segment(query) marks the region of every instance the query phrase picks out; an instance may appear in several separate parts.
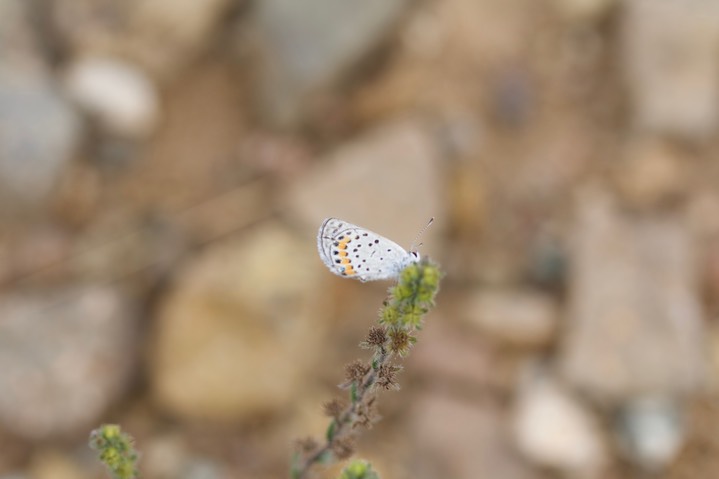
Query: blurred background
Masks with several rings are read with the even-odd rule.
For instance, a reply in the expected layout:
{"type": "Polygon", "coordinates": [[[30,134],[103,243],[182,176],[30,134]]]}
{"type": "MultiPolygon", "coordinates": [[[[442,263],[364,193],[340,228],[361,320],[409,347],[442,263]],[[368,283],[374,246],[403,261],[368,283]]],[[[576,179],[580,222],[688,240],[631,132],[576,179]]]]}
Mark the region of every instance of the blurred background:
{"type": "MultiPolygon", "coordinates": [[[[357,346],[375,320],[389,283],[361,283],[332,276],[317,256],[315,234],[324,217],[337,216],[408,246],[431,216],[436,218],[420,250],[438,262],[446,275],[437,302],[400,377],[401,390],[380,395],[381,421],[359,441],[358,456],[371,460],[383,478],[719,478],[719,328],[719,2],[705,0],[0,0],[0,479],[87,479],[107,477],[87,446],[88,432],[103,422],[116,422],[137,439],[144,479],[286,478],[294,439],[325,431],[321,405],[337,394],[345,363],[368,354],[357,346]]],[[[317,477],[336,477],[336,468],[317,477]]]]}

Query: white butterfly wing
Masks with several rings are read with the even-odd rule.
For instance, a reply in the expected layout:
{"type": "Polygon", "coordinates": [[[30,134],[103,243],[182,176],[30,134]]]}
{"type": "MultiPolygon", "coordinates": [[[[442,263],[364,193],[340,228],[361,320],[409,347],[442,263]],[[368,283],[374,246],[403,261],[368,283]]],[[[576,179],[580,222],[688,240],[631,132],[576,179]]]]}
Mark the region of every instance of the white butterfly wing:
{"type": "Polygon", "coordinates": [[[408,264],[412,261],[412,256],[403,248],[389,239],[356,225],[334,218],[328,218],[322,224],[319,229],[317,241],[320,258],[333,273],[340,276],[356,278],[362,281],[370,281],[394,278],[408,264]]]}

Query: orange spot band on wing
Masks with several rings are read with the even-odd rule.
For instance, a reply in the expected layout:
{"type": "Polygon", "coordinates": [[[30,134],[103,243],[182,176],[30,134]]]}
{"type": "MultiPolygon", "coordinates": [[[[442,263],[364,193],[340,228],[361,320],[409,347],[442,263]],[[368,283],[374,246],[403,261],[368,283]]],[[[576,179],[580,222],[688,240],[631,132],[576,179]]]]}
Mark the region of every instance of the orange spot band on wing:
{"type": "Polygon", "coordinates": [[[352,267],[351,265],[347,265],[345,268],[344,273],[347,275],[352,275],[356,274],[356,272],[352,267]]]}
{"type": "Polygon", "coordinates": [[[339,253],[338,253],[340,257],[344,257],[348,255],[348,252],[346,251],[339,251],[339,253]]]}
{"type": "Polygon", "coordinates": [[[340,264],[344,265],[348,265],[350,263],[350,259],[348,258],[343,258],[340,263],[340,264]]]}

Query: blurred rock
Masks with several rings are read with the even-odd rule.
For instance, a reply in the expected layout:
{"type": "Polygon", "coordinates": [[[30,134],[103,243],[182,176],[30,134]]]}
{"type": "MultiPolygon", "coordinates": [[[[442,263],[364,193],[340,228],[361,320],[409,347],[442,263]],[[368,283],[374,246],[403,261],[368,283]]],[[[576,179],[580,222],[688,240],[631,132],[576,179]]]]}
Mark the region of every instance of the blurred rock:
{"type": "Polygon", "coordinates": [[[570,477],[601,477],[601,472],[608,462],[608,451],[596,418],[592,414],[577,398],[555,381],[551,379],[533,377],[521,386],[515,407],[514,428],[517,444],[521,452],[534,462],[545,467],[550,467],[566,473],[570,477]]]}
{"type": "Polygon", "coordinates": [[[65,76],[66,87],[70,95],[90,116],[95,118],[105,130],[114,135],[130,139],[141,139],[147,137],[154,129],[159,120],[160,112],[158,93],[150,78],[132,64],[110,57],[89,57],[77,60],[69,66],[65,76]]]}
{"type": "Polygon", "coordinates": [[[650,472],[656,473],[664,469],[676,459],[684,442],[685,434],[684,411],[679,402],[670,398],[657,396],[637,398],[622,405],[618,413],[614,431],[618,434],[619,444],[625,457],[631,462],[650,472]]]}
{"type": "Polygon", "coordinates": [[[314,240],[298,240],[277,224],[265,224],[239,239],[213,245],[179,273],[174,288],[161,304],[154,343],[150,348],[152,357],[151,380],[154,396],[159,404],[174,414],[190,418],[233,419],[250,419],[286,409],[292,402],[306,375],[322,352],[323,331],[322,318],[321,278],[325,271],[315,256],[314,240]]]}
{"type": "Polygon", "coordinates": [[[159,78],[169,78],[197,57],[214,38],[213,31],[233,2],[229,0],[211,0],[198,2],[191,0],[161,0],[117,2],[113,0],[59,0],[54,3],[52,11],[54,24],[61,39],[80,55],[108,55],[131,59],[159,78]],[[76,27],[83,24],[83,28],[76,27]]]}
{"type": "Polygon", "coordinates": [[[716,131],[719,120],[719,57],[716,52],[719,48],[719,3],[713,0],[627,0],[624,11],[624,61],[634,112],[635,121],[641,128],[695,139],[705,137],[716,131]]]}
{"type": "Polygon", "coordinates": [[[168,479],[180,477],[185,466],[184,461],[190,454],[186,442],[180,434],[164,434],[152,438],[148,438],[143,442],[142,451],[142,471],[145,476],[160,479],[168,479]]]}
{"type": "Polygon", "coordinates": [[[12,69],[0,63],[0,158],[0,210],[17,210],[22,206],[36,206],[44,200],[53,188],[61,171],[71,159],[80,141],[81,127],[78,115],[56,89],[49,78],[39,69],[12,69]]]}
{"type": "Polygon", "coordinates": [[[677,151],[668,145],[656,140],[639,139],[627,147],[624,157],[615,170],[615,179],[623,198],[627,204],[636,209],[643,210],[665,206],[679,199],[686,191],[688,183],[687,173],[689,169],[688,158],[682,158],[677,151]]]}
{"type": "Polygon", "coordinates": [[[481,290],[472,294],[466,302],[463,315],[469,323],[475,325],[483,332],[499,341],[521,347],[539,347],[546,346],[552,341],[557,330],[559,319],[558,307],[551,297],[545,294],[528,290],[481,290]]]}
{"type": "Polygon", "coordinates": [[[126,388],[134,362],[135,324],[127,301],[115,289],[94,285],[84,285],[0,296],[0,371],[0,425],[17,436],[31,440],[42,440],[59,436],[79,434],[84,436],[89,427],[96,423],[107,408],[126,388]]]}
{"type": "MultiPolygon", "coordinates": [[[[426,381],[431,382],[436,389],[440,387],[451,389],[458,384],[467,389],[476,388],[478,393],[498,401],[514,383],[506,379],[506,372],[497,362],[494,347],[477,334],[470,334],[451,321],[462,314],[461,306],[455,310],[446,310],[439,318],[435,312],[432,318],[424,326],[418,341],[407,361],[406,369],[426,381]]],[[[455,301],[444,294],[452,294],[443,290],[443,303],[461,305],[459,298],[455,301]]]]}
{"type": "Polygon", "coordinates": [[[33,456],[29,469],[29,476],[33,479],[90,479],[92,476],[89,471],[84,470],[78,462],[71,457],[59,451],[50,449],[42,449],[33,456]]]}
{"type": "Polygon", "coordinates": [[[503,415],[495,408],[434,394],[422,396],[419,401],[412,403],[410,414],[411,431],[407,437],[415,449],[408,466],[411,477],[418,479],[434,479],[442,477],[461,479],[492,478],[533,479],[541,477],[518,458],[513,451],[503,415]]]}
{"type": "Polygon", "coordinates": [[[440,161],[439,152],[430,139],[429,133],[420,122],[408,120],[387,125],[339,149],[320,162],[317,168],[304,176],[296,179],[285,200],[286,210],[296,217],[314,234],[324,218],[334,216],[370,229],[390,238],[406,249],[432,215],[437,220],[421,239],[427,245],[420,251],[424,253],[438,250],[437,232],[441,229],[445,208],[441,187],[440,161]]]}
{"type": "Polygon", "coordinates": [[[589,22],[598,20],[613,7],[618,3],[617,0],[553,0],[561,15],[573,21],[578,21],[589,22]]]}
{"type": "Polygon", "coordinates": [[[185,464],[183,469],[177,479],[222,479],[228,477],[228,473],[224,469],[221,464],[215,461],[208,459],[194,458],[190,458],[185,464]]]}
{"type": "Polygon", "coordinates": [[[43,61],[40,54],[37,33],[31,26],[31,4],[23,0],[0,0],[0,63],[7,65],[12,65],[25,67],[42,65],[43,61]]]}
{"type": "Polygon", "coordinates": [[[384,41],[405,10],[412,3],[405,0],[366,0],[359,4],[351,0],[306,0],[302,2],[291,0],[264,0],[256,5],[256,27],[258,31],[261,74],[257,82],[260,91],[265,116],[277,125],[296,125],[319,92],[332,86],[384,41]]]}
{"type": "Polygon", "coordinates": [[[560,359],[560,367],[571,382],[598,401],[622,402],[638,395],[652,394],[669,395],[696,392],[705,382],[706,359],[701,307],[696,289],[697,279],[690,236],[681,218],[672,216],[625,217],[619,213],[609,197],[598,191],[588,191],[579,197],[575,229],[573,234],[574,252],[568,317],[571,321],[560,359]]]}

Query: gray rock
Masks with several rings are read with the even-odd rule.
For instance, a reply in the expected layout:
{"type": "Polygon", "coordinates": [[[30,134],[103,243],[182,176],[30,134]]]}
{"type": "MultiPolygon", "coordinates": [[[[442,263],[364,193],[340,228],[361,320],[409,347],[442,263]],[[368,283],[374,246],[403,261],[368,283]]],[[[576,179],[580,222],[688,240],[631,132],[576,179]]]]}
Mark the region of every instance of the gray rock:
{"type": "Polygon", "coordinates": [[[56,183],[63,168],[72,158],[80,140],[81,128],[79,117],[68,102],[63,98],[41,69],[15,69],[0,64],[0,199],[5,209],[26,205],[37,205],[45,199],[56,183]]]}
{"type": "Polygon", "coordinates": [[[704,384],[706,372],[704,335],[701,308],[695,285],[697,280],[690,236],[680,218],[656,216],[634,217],[623,215],[617,211],[610,198],[597,191],[592,191],[579,198],[579,205],[574,234],[568,332],[563,344],[559,367],[572,383],[597,400],[620,403],[640,395],[670,395],[695,392],[704,384]]]}
{"type": "Polygon", "coordinates": [[[716,131],[719,121],[719,25],[719,3],[714,0],[627,0],[624,11],[624,62],[636,123],[640,128],[683,136],[691,139],[705,137],[716,131]]]}
{"type": "Polygon", "coordinates": [[[294,124],[299,120],[312,95],[338,81],[342,75],[361,60],[386,37],[392,26],[410,3],[406,0],[366,0],[360,3],[350,0],[264,0],[257,3],[256,25],[259,32],[261,73],[258,80],[265,114],[271,120],[279,124],[294,124]]]}
{"type": "Polygon", "coordinates": [[[98,421],[101,415],[126,387],[134,358],[133,342],[135,331],[132,315],[127,303],[117,291],[100,286],[86,285],[9,295],[0,298],[0,371],[0,426],[16,435],[31,440],[41,440],[66,435],[81,433],[98,421]]]}
{"type": "Polygon", "coordinates": [[[658,472],[665,468],[677,457],[685,438],[685,423],[683,407],[679,401],[666,397],[655,396],[638,398],[623,404],[618,412],[615,427],[621,449],[625,457],[630,461],[650,472],[658,472]]]}

